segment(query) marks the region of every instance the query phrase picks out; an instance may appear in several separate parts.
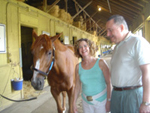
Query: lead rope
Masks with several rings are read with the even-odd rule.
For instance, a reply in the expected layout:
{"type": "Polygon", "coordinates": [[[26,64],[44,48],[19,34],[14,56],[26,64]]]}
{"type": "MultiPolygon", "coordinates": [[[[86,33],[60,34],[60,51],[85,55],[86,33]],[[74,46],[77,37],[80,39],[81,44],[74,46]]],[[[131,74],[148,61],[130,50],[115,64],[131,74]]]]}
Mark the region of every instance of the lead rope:
{"type": "Polygon", "coordinates": [[[37,97],[35,97],[28,99],[18,100],[14,100],[6,97],[0,94],[0,96],[10,101],[17,102],[29,101],[32,100],[37,99],[37,97]]]}

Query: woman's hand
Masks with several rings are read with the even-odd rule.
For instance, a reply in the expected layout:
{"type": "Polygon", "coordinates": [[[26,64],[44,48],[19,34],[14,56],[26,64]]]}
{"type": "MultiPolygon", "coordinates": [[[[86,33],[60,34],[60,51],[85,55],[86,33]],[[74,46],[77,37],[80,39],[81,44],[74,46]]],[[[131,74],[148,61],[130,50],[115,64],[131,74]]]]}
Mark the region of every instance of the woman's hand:
{"type": "Polygon", "coordinates": [[[110,112],[110,101],[107,101],[106,104],[105,108],[106,106],[106,112],[110,112]]]}
{"type": "Polygon", "coordinates": [[[72,113],[78,113],[78,110],[76,105],[74,103],[74,109],[73,107],[74,112],[72,113]]]}

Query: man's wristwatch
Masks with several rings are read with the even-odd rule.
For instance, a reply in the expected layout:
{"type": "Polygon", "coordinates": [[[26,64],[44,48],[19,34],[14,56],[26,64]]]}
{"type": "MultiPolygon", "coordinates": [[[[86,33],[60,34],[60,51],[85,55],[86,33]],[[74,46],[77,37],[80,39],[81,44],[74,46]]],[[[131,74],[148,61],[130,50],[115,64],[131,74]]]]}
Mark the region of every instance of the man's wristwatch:
{"type": "Polygon", "coordinates": [[[149,106],[150,104],[150,103],[146,102],[142,102],[143,105],[149,106]]]}

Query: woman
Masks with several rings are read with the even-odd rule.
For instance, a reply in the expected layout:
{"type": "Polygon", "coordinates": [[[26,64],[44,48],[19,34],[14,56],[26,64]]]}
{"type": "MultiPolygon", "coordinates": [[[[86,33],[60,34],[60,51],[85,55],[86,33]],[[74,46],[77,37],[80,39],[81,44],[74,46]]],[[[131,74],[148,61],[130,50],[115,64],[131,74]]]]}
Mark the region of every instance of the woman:
{"type": "Polygon", "coordinates": [[[74,96],[74,111],[75,113],[77,112],[76,105],[76,101],[80,93],[81,88],[82,86],[82,92],[81,97],[82,95],[82,101],[83,109],[84,113],[105,113],[110,111],[110,105],[111,91],[110,76],[108,66],[107,66],[105,61],[101,59],[98,59],[94,57],[96,50],[95,46],[93,42],[87,39],[82,38],[78,40],[77,40],[74,47],[75,49],[75,54],[78,58],[82,58],[82,60],[78,65],[77,63],[75,71],[76,75],[76,84],[74,96]]]}

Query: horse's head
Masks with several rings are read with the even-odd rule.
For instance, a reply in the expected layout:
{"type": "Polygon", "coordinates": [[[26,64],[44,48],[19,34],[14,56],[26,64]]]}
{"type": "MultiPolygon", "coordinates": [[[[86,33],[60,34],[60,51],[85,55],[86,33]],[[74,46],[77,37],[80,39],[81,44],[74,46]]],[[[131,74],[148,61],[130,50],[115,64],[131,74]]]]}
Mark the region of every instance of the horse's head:
{"type": "Polygon", "coordinates": [[[53,43],[56,39],[60,37],[61,34],[57,35],[53,37],[49,37],[49,36],[45,34],[38,36],[37,35],[33,30],[33,36],[35,39],[35,41],[33,43],[31,48],[33,56],[33,76],[31,80],[31,83],[34,88],[34,89],[38,90],[42,90],[44,86],[44,79],[48,74],[54,62],[53,63],[54,57],[54,47],[53,43]]]}

